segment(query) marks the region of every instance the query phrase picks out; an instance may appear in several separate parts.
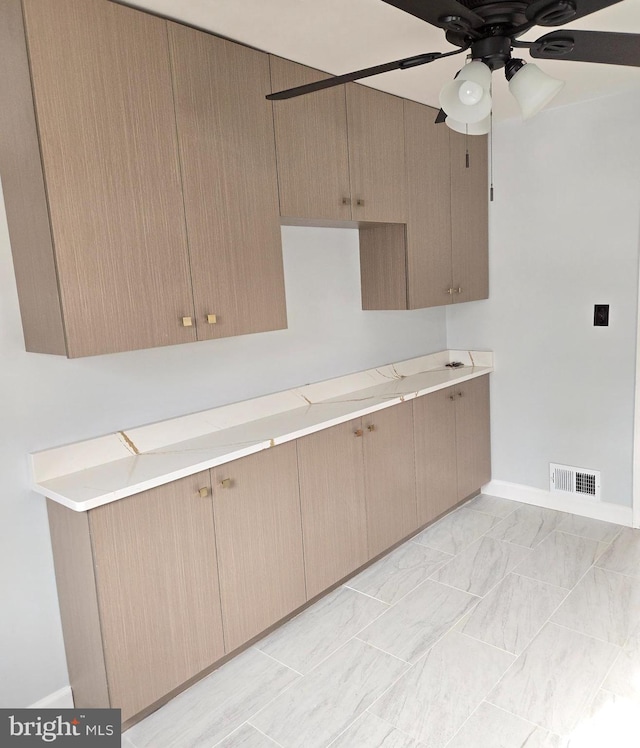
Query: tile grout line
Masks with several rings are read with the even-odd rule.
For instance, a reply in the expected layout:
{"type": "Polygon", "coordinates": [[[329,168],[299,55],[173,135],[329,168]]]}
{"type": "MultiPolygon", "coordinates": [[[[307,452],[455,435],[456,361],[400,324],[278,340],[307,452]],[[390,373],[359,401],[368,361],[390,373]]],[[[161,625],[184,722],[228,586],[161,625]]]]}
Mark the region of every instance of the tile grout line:
{"type": "Polygon", "coordinates": [[[281,661],[274,656],[269,653],[264,651],[255,645],[254,649],[264,655],[278,664],[294,672],[299,676],[304,677],[305,673],[300,672],[291,666],[281,661]]]}

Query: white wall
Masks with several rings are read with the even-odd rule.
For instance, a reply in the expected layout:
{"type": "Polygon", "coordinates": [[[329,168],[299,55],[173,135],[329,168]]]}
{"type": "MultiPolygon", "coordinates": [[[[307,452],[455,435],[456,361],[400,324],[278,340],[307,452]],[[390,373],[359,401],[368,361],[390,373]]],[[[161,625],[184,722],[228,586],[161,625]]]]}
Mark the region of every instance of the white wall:
{"type": "Polygon", "coordinates": [[[544,112],[528,123],[513,121],[497,126],[494,136],[495,200],[490,209],[490,300],[447,310],[449,348],[486,347],[494,350],[496,371],[492,378],[492,455],[494,479],[549,490],[548,463],[557,462],[602,471],[602,500],[631,505],[632,451],[640,199],[640,97],[614,97],[544,112]],[[594,303],[610,303],[610,327],[596,328],[592,326],[594,303]]]}
{"type": "Polygon", "coordinates": [[[24,353],[5,215],[0,203],[0,357],[1,429],[0,472],[2,483],[0,499],[0,707],[23,707],[69,684],[61,635],[44,499],[29,491],[27,456],[29,452],[232,402],[446,348],[444,309],[410,312],[361,312],[357,231],[353,230],[283,228],[289,330],[272,333],[78,360],[24,353]]]}

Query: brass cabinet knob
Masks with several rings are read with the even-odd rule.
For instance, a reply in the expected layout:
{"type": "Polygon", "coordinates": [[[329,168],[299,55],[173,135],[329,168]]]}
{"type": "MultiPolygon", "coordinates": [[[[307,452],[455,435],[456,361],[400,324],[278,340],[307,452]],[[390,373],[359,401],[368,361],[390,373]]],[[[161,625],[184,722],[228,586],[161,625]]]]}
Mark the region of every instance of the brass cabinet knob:
{"type": "Polygon", "coordinates": [[[377,429],[376,428],[375,424],[369,424],[367,428],[369,432],[373,432],[377,429]]]}
{"type": "Polygon", "coordinates": [[[351,199],[348,197],[343,197],[342,200],[342,205],[343,205],[347,206],[351,204],[351,199]]]}
{"type": "Polygon", "coordinates": [[[362,437],[363,435],[363,430],[361,429],[357,429],[354,431],[354,435],[357,437],[362,437]]]}
{"type": "Polygon", "coordinates": [[[220,483],[220,487],[224,489],[231,487],[232,483],[231,479],[229,478],[224,478],[220,483]]]}
{"type": "Polygon", "coordinates": [[[209,488],[207,487],[203,487],[199,489],[198,493],[201,498],[205,498],[209,496],[209,488]]]}
{"type": "Polygon", "coordinates": [[[362,207],[364,207],[365,203],[365,200],[361,198],[358,198],[356,201],[357,206],[362,207]]]}
{"type": "Polygon", "coordinates": [[[215,314],[207,314],[206,317],[206,322],[209,324],[216,324],[217,322],[217,315],[215,314]]]}
{"type": "Polygon", "coordinates": [[[181,319],[183,327],[190,327],[193,325],[193,321],[191,316],[183,316],[181,319]]]}

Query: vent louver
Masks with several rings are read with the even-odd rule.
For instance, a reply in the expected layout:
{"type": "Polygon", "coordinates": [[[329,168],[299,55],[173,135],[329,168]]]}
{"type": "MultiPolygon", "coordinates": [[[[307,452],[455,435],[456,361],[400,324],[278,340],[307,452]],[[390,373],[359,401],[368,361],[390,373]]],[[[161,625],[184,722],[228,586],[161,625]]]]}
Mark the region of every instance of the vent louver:
{"type": "Polygon", "coordinates": [[[553,493],[560,493],[569,494],[600,500],[600,472],[592,470],[551,463],[550,466],[550,491],[553,493]]]}

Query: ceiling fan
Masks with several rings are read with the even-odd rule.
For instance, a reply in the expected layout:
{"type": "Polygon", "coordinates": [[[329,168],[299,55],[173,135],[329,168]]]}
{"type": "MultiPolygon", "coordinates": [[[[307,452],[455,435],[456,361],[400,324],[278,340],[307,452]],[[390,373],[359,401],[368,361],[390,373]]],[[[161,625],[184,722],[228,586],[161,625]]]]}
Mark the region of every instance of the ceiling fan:
{"type": "Polygon", "coordinates": [[[534,26],[557,27],[618,3],[623,0],[381,0],[445,31],[446,40],[459,49],[448,52],[429,52],[270,94],[266,98],[272,100],[284,100],[397,69],[403,70],[469,51],[469,61],[459,72],[454,80],[446,84],[440,94],[440,110],[436,122],[446,122],[452,129],[471,134],[483,134],[489,131],[491,106],[491,73],[504,67],[511,92],[519,103],[525,120],[537,113],[559,92],[564,83],[546,74],[536,66],[511,55],[514,49],[527,49],[533,58],[600,63],[640,67],[640,34],[587,31],[569,29],[550,32],[532,42],[518,40],[534,26]]]}

